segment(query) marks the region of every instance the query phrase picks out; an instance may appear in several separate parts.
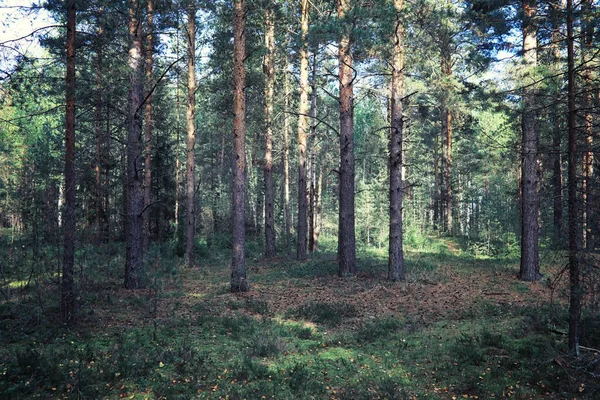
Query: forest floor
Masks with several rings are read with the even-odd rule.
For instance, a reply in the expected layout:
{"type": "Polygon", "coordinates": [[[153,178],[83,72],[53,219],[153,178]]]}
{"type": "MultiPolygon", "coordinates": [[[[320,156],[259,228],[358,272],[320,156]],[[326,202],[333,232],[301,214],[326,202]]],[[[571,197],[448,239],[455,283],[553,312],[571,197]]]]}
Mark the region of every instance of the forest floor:
{"type": "Polygon", "coordinates": [[[121,256],[116,246],[90,249],[79,254],[81,291],[77,324],[70,330],[56,321],[57,285],[51,268],[23,266],[13,281],[4,281],[0,312],[0,398],[73,398],[342,399],[434,399],[545,398],[592,399],[600,397],[600,341],[599,316],[583,318],[583,353],[579,360],[566,355],[566,275],[562,274],[564,261],[559,255],[543,259],[544,280],[532,284],[517,281],[518,259],[475,257],[464,252],[456,242],[434,239],[432,245],[406,251],[407,281],[398,284],[386,281],[385,250],[361,249],[357,277],[341,279],[336,276],[335,245],[329,245],[303,263],[285,258],[264,261],[258,256],[250,259],[248,276],[252,289],[247,293],[229,294],[228,253],[204,248],[199,267],[182,271],[164,249],[150,257],[150,289],[130,291],[121,288],[121,256]]]}

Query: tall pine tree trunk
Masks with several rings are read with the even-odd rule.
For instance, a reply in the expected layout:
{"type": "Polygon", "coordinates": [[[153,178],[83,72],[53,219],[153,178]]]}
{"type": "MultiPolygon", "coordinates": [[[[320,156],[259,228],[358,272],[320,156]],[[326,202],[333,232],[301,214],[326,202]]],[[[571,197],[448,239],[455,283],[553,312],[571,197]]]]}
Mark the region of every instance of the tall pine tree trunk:
{"type": "Polygon", "coordinates": [[[403,119],[402,115],[403,109],[402,100],[404,93],[404,39],[405,35],[403,22],[404,10],[404,0],[393,0],[396,13],[395,30],[392,38],[394,45],[392,60],[391,109],[391,126],[389,146],[389,157],[388,164],[390,184],[389,190],[390,214],[388,265],[388,279],[393,281],[404,280],[403,237],[403,221],[402,217],[403,187],[402,171],[403,161],[402,153],[403,149],[403,119]]]}
{"type": "MultiPolygon", "coordinates": [[[[553,240],[555,247],[563,247],[563,200],[562,157],[561,146],[563,131],[561,124],[561,117],[558,105],[562,96],[560,88],[563,77],[561,75],[557,80],[555,98],[551,110],[553,120],[552,133],[552,147],[551,158],[552,178],[551,183],[553,190],[553,240]]],[[[560,43],[562,39],[562,34],[560,29],[562,17],[562,9],[559,2],[558,4],[551,4],[552,44],[552,59],[556,69],[556,73],[560,72],[561,57],[560,50],[560,43]]]]}
{"type": "Polygon", "coordinates": [[[539,230],[538,219],[539,209],[538,176],[538,138],[535,125],[535,88],[529,85],[534,79],[532,70],[537,66],[537,30],[535,26],[536,4],[534,0],[523,0],[524,19],[523,24],[523,63],[528,79],[523,83],[527,86],[523,89],[522,133],[522,166],[521,189],[522,196],[521,209],[521,229],[522,233],[521,244],[520,279],[524,281],[535,281],[541,278],[539,271],[539,230]]]}
{"type": "Polygon", "coordinates": [[[187,127],[186,150],[186,238],[186,243],[184,261],[186,268],[192,268],[195,264],[195,159],[194,155],[195,139],[195,93],[196,89],[195,66],[195,21],[196,9],[192,2],[190,5],[187,24],[187,37],[188,41],[187,64],[188,83],[187,86],[187,100],[186,123],[187,127]]]}
{"type": "Polygon", "coordinates": [[[125,287],[129,289],[136,289],[145,287],[145,281],[143,263],[143,224],[142,215],[144,207],[142,148],[142,117],[141,113],[143,90],[143,63],[141,25],[137,14],[140,9],[138,0],[129,0],[129,48],[128,63],[130,70],[129,107],[127,141],[127,202],[126,243],[127,249],[125,279],[125,287]]]}
{"type": "Polygon", "coordinates": [[[582,19],[581,23],[582,29],[582,62],[584,66],[583,75],[583,90],[584,126],[585,144],[583,156],[582,175],[582,190],[583,210],[582,248],[589,252],[594,249],[594,238],[592,232],[593,203],[594,203],[592,187],[594,175],[593,129],[593,110],[594,106],[592,96],[592,69],[590,64],[593,60],[594,54],[593,44],[594,30],[594,26],[591,20],[592,3],[591,0],[584,0],[582,3],[582,19]]]}
{"type": "Polygon", "coordinates": [[[290,99],[290,88],[288,67],[287,58],[286,59],[285,73],[284,80],[284,101],[285,107],[283,133],[284,146],[283,157],[284,185],[284,197],[283,201],[284,205],[285,233],[286,251],[289,257],[291,254],[291,221],[290,198],[290,183],[289,160],[289,143],[290,121],[289,113],[290,99]]]}
{"type": "Polygon", "coordinates": [[[75,305],[74,272],[74,262],[76,219],[76,194],[75,171],[75,81],[75,47],[76,13],[75,0],[69,0],[67,4],[67,36],[66,40],[67,58],[66,85],[66,109],[65,132],[65,164],[64,168],[65,198],[63,228],[64,238],[62,275],[61,286],[61,313],[63,321],[70,323],[74,318],[75,305]]]}
{"type": "Polygon", "coordinates": [[[264,113],[265,125],[265,152],[264,173],[265,207],[265,258],[271,258],[276,255],[274,209],[274,196],[272,166],[273,166],[273,157],[272,153],[273,147],[273,132],[272,128],[273,108],[274,84],[275,78],[274,63],[275,41],[275,28],[273,18],[273,4],[270,2],[265,15],[265,46],[267,50],[263,67],[265,75],[265,87],[264,91],[265,99],[264,113]]]}
{"type": "Polygon", "coordinates": [[[308,93],[309,89],[309,69],[307,41],[308,28],[309,24],[308,5],[308,0],[302,0],[301,4],[302,10],[301,28],[302,34],[302,41],[300,51],[300,97],[298,109],[298,172],[298,205],[297,238],[297,260],[303,260],[307,258],[307,240],[308,228],[307,213],[308,209],[307,198],[307,136],[309,129],[308,113],[309,109],[308,93]]]}
{"type": "Polygon", "coordinates": [[[315,238],[316,212],[316,203],[317,199],[316,194],[316,161],[315,152],[317,151],[316,146],[316,136],[317,122],[316,118],[317,114],[317,62],[318,46],[315,46],[313,54],[313,60],[311,86],[310,119],[310,136],[313,141],[314,147],[311,153],[309,172],[310,177],[308,187],[309,185],[309,221],[308,225],[309,229],[308,236],[308,249],[310,253],[314,252],[316,248],[315,238]]]}
{"type": "Polygon", "coordinates": [[[108,238],[107,194],[106,185],[103,175],[107,174],[106,170],[107,152],[107,140],[109,129],[105,131],[102,123],[103,119],[103,46],[102,42],[103,29],[98,20],[99,27],[98,28],[96,46],[96,89],[94,111],[94,127],[96,143],[94,172],[95,174],[95,201],[97,240],[100,242],[106,242],[108,238]]]}
{"type": "Polygon", "coordinates": [[[233,93],[233,166],[232,223],[233,227],[232,238],[232,268],[230,288],[231,292],[244,292],[250,290],[246,275],[245,242],[245,173],[246,165],[245,142],[246,129],[245,118],[246,111],[245,98],[246,72],[244,63],[246,55],[245,6],[245,0],[235,0],[234,7],[233,36],[234,34],[233,93]]]}
{"type": "Polygon", "coordinates": [[[568,77],[568,151],[568,229],[570,288],[568,344],[569,353],[578,357],[580,353],[579,338],[579,324],[581,313],[581,307],[582,289],[580,279],[580,267],[578,249],[580,227],[578,223],[578,217],[579,211],[577,195],[577,177],[578,165],[576,132],[577,126],[576,115],[574,49],[573,14],[573,0],[567,0],[567,37],[568,77]]]}
{"type": "Polygon", "coordinates": [[[144,157],[144,210],[143,214],[144,244],[144,250],[148,251],[150,236],[150,207],[152,200],[152,182],[151,159],[152,146],[151,144],[153,125],[153,113],[151,87],[153,83],[153,37],[154,23],[153,19],[154,15],[154,0],[147,0],[147,27],[145,57],[145,66],[146,84],[149,91],[146,98],[145,109],[144,144],[145,142],[144,157]]]}
{"type": "Polygon", "coordinates": [[[353,59],[351,50],[350,31],[351,24],[345,21],[347,14],[350,10],[350,0],[338,0],[337,5],[338,16],[343,26],[343,32],[339,44],[339,77],[340,131],[340,160],[339,183],[339,216],[338,253],[339,269],[337,273],[341,276],[352,276],[356,274],[355,220],[355,161],[354,157],[353,84],[354,78],[353,59]]]}

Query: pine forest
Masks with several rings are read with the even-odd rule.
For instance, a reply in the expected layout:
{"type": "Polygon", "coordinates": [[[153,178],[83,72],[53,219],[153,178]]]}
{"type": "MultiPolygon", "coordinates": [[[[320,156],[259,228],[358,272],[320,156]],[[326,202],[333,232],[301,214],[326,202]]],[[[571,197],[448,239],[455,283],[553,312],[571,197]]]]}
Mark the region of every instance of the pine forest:
{"type": "Polygon", "coordinates": [[[453,399],[600,399],[600,1],[589,0],[0,0],[0,398],[5,399],[453,399]]]}

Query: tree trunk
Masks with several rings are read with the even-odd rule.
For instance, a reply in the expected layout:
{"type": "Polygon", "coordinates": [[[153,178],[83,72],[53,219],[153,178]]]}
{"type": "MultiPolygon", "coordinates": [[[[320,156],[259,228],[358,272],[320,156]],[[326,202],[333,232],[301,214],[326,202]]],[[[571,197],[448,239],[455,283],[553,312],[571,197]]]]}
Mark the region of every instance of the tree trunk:
{"type": "Polygon", "coordinates": [[[235,0],[234,7],[234,25],[233,33],[234,37],[233,92],[233,147],[234,151],[233,162],[233,180],[232,223],[233,227],[232,238],[232,268],[230,288],[231,292],[244,292],[249,290],[249,285],[246,276],[245,243],[245,171],[246,167],[245,138],[246,131],[245,120],[246,108],[245,99],[246,72],[244,63],[246,56],[245,7],[245,0],[235,0]]]}
{"type": "Polygon", "coordinates": [[[318,247],[318,242],[320,234],[322,221],[322,195],[323,173],[323,169],[324,168],[320,167],[315,198],[315,219],[313,233],[313,251],[316,251],[318,247]]]}
{"type": "Polygon", "coordinates": [[[284,208],[285,230],[285,235],[286,251],[289,257],[291,254],[291,222],[290,199],[290,184],[289,161],[289,142],[290,120],[289,114],[290,100],[290,91],[289,76],[287,58],[286,59],[286,63],[284,81],[284,102],[285,106],[283,134],[284,138],[283,168],[284,172],[284,208]]]}
{"type": "Polygon", "coordinates": [[[298,148],[299,152],[298,159],[298,210],[297,233],[297,260],[303,260],[307,258],[307,236],[308,232],[307,217],[307,160],[306,156],[307,144],[307,136],[309,129],[308,113],[309,109],[308,95],[309,87],[309,70],[307,37],[309,24],[308,5],[308,0],[302,0],[301,4],[302,10],[301,28],[302,32],[302,41],[300,51],[300,97],[298,113],[298,148]]]}
{"type": "Polygon", "coordinates": [[[143,225],[142,216],[144,205],[143,178],[142,149],[142,117],[141,112],[143,88],[143,63],[141,31],[141,26],[137,14],[139,10],[138,0],[129,0],[129,48],[128,63],[130,70],[129,106],[127,141],[127,227],[126,234],[127,250],[125,280],[125,287],[129,289],[136,289],[145,287],[143,261],[143,225]]]}
{"type": "Polygon", "coordinates": [[[452,180],[452,114],[443,100],[441,112],[441,131],[442,141],[441,164],[441,175],[442,225],[445,232],[453,234],[453,203],[452,180]]]}
{"type": "MultiPolygon", "coordinates": [[[[539,246],[538,242],[539,230],[538,218],[539,208],[538,177],[538,136],[536,132],[535,119],[536,96],[534,87],[526,86],[523,90],[522,135],[522,170],[521,187],[522,199],[521,226],[522,230],[521,247],[520,279],[524,281],[538,281],[541,277],[539,270],[539,246]]],[[[524,13],[523,30],[523,60],[528,75],[532,73],[531,69],[535,68],[537,63],[537,40],[536,35],[537,31],[534,24],[534,19],[536,15],[536,5],[534,0],[523,0],[524,13]]],[[[528,85],[533,78],[532,76],[524,85],[528,85]]]]}
{"type": "Polygon", "coordinates": [[[582,7],[582,64],[585,66],[583,72],[583,82],[582,82],[584,94],[583,102],[584,114],[584,124],[585,146],[583,155],[582,176],[582,192],[583,210],[582,248],[589,252],[594,249],[594,239],[592,233],[593,196],[592,187],[594,175],[593,126],[594,122],[592,113],[594,105],[591,92],[592,88],[592,71],[590,63],[593,62],[594,52],[593,46],[594,26],[590,20],[591,18],[592,5],[591,0],[582,0],[582,7]]]}
{"type": "Polygon", "coordinates": [[[315,250],[314,233],[316,218],[315,220],[316,205],[316,183],[315,160],[315,155],[316,154],[312,153],[310,159],[309,172],[310,178],[309,182],[308,221],[309,232],[308,233],[308,250],[311,254],[315,250]]]}
{"type": "Polygon", "coordinates": [[[67,4],[67,36],[66,40],[67,58],[66,85],[66,112],[65,135],[65,164],[64,168],[65,190],[65,201],[63,227],[64,239],[62,276],[61,285],[61,313],[63,321],[69,323],[73,322],[75,309],[74,268],[74,260],[76,220],[76,193],[75,170],[75,81],[75,51],[76,11],[75,0],[69,0],[67,4]]]}
{"type": "MultiPolygon", "coordinates": [[[[551,111],[553,120],[552,135],[552,147],[551,158],[552,178],[551,183],[553,190],[553,238],[554,246],[558,248],[564,247],[563,226],[563,199],[562,158],[561,145],[563,130],[560,122],[561,118],[558,106],[562,95],[560,88],[563,77],[561,76],[557,78],[555,98],[551,111]]],[[[552,44],[552,59],[556,69],[556,74],[560,73],[561,56],[560,51],[560,43],[562,39],[562,34],[560,29],[562,17],[562,9],[560,2],[557,4],[551,4],[552,44]]]]}
{"type": "Polygon", "coordinates": [[[192,2],[189,10],[187,26],[188,49],[187,58],[187,65],[188,71],[186,124],[187,126],[186,151],[186,243],[184,261],[186,268],[191,268],[195,266],[195,169],[195,159],[194,155],[195,139],[195,93],[196,89],[195,66],[195,20],[196,10],[192,2]]]}
{"type": "Polygon", "coordinates": [[[272,135],[273,100],[275,75],[274,66],[275,38],[275,28],[273,18],[273,14],[272,3],[270,3],[265,15],[265,45],[267,52],[264,60],[265,86],[265,105],[264,109],[265,127],[265,161],[264,170],[265,204],[265,258],[273,258],[276,254],[274,210],[274,195],[272,170],[273,160],[272,152],[273,148],[272,135]]]}
{"type": "Polygon", "coordinates": [[[95,164],[94,168],[95,178],[95,186],[96,238],[98,242],[108,242],[108,236],[107,191],[105,188],[106,183],[103,178],[103,175],[108,173],[105,171],[106,165],[106,161],[108,128],[105,133],[102,123],[103,117],[103,55],[102,41],[103,29],[99,20],[96,45],[96,89],[94,111],[94,127],[96,143],[95,164]]]}
{"type": "Polygon", "coordinates": [[[567,46],[568,68],[568,181],[568,229],[570,288],[568,347],[570,353],[579,357],[580,352],[579,341],[579,324],[581,313],[581,307],[582,289],[580,281],[580,270],[578,248],[580,230],[578,224],[577,177],[578,164],[576,131],[577,127],[576,114],[575,87],[574,44],[573,19],[573,0],[567,0],[567,46]]]}
{"type": "MultiPolygon", "coordinates": [[[[309,171],[310,176],[309,183],[309,218],[308,249],[310,253],[314,252],[316,248],[315,237],[316,211],[316,203],[317,199],[316,194],[316,160],[315,153],[317,150],[315,144],[314,147],[311,155],[309,171]]],[[[317,114],[317,62],[318,46],[315,46],[313,54],[313,61],[311,85],[310,120],[310,136],[314,143],[316,143],[316,134],[317,122],[316,118],[317,114]]]]}
{"type": "Polygon", "coordinates": [[[345,20],[346,14],[350,9],[350,0],[338,0],[337,5],[338,17],[342,22],[344,31],[339,42],[339,74],[340,130],[340,160],[339,183],[339,213],[338,252],[339,269],[338,274],[342,276],[352,276],[356,274],[355,222],[355,184],[354,179],[355,175],[353,107],[353,84],[354,78],[353,61],[350,38],[350,24],[345,20]]]}
{"type": "Polygon", "coordinates": [[[153,126],[153,115],[151,87],[153,83],[153,34],[154,26],[153,22],[154,8],[154,0],[147,0],[147,27],[145,57],[145,65],[146,83],[148,90],[145,106],[145,114],[144,139],[145,145],[144,156],[144,201],[143,224],[144,234],[143,238],[144,242],[144,251],[148,251],[150,236],[150,207],[152,200],[152,186],[151,157],[152,147],[151,142],[153,126]]]}
{"type": "Polygon", "coordinates": [[[404,95],[404,38],[405,34],[403,22],[404,0],[394,0],[394,7],[396,12],[395,31],[392,38],[394,45],[392,64],[391,109],[391,128],[389,146],[389,173],[390,185],[389,190],[390,212],[389,241],[388,264],[388,279],[392,281],[404,280],[403,237],[402,203],[403,199],[403,184],[402,173],[403,159],[402,155],[403,147],[403,119],[402,114],[403,110],[402,99],[404,95]]]}

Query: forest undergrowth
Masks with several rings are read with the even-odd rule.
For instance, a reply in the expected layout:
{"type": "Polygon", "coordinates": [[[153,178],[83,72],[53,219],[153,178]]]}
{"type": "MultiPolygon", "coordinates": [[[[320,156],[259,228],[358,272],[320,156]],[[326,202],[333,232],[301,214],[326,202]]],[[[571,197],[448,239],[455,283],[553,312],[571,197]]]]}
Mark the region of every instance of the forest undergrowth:
{"type": "Polygon", "coordinates": [[[128,291],[122,288],[123,259],[117,244],[85,248],[78,253],[79,304],[77,325],[70,330],[59,323],[56,255],[52,247],[37,249],[35,254],[26,246],[18,245],[2,257],[2,297],[0,307],[0,398],[8,398],[253,399],[415,399],[563,398],[592,399],[600,397],[600,331],[600,318],[586,315],[582,324],[582,358],[566,356],[567,278],[557,279],[565,261],[561,255],[546,258],[543,280],[534,284],[517,281],[518,258],[487,258],[472,256],[460,242],[436,238],[406,252],[407,282],[393,283],[386,281],[386,254],[369,247],[359,252],[358,276],[344,279],[336,277],[335,243],[324,238],[320,250],[304,263],[282,257],[264,262],[256,251],[249,261],[250,292],[229,294],[229,261],[225,243],[200,244],[200,268],[182,269],[171,247],[156,248],[148,258],[150,289],[128,291]]]}

